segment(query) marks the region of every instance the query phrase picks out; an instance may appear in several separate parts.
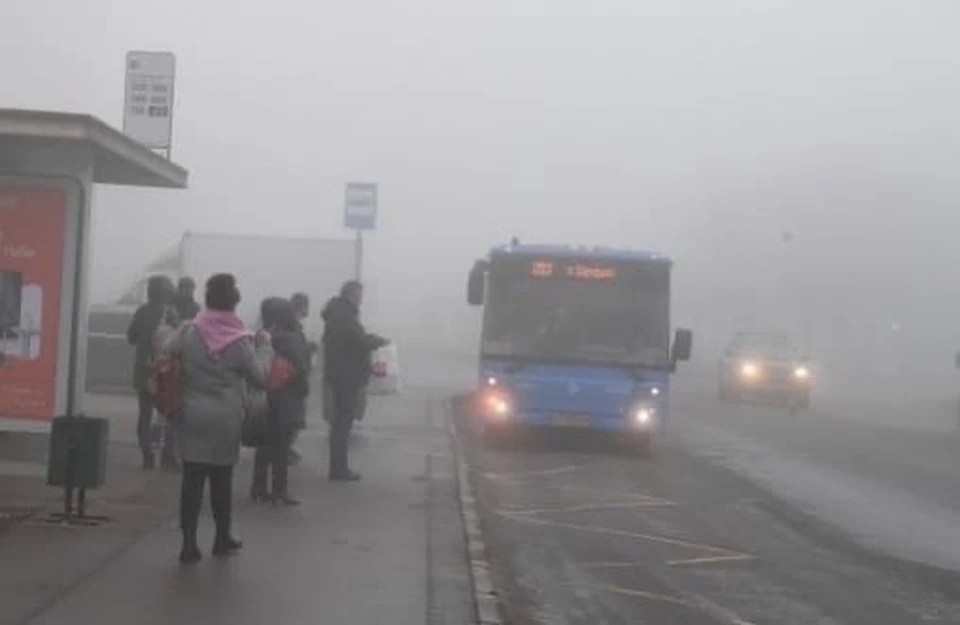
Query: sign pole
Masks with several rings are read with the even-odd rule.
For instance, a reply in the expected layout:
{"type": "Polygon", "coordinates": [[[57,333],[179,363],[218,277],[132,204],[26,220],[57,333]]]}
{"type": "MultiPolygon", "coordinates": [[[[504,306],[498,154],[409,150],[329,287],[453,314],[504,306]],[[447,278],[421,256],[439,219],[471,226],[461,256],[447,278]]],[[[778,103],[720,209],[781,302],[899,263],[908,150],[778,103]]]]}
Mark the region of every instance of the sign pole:
{"type": "Polygon", "coordinates": [[[354,271],[356,281],[362,281],[363,261],[363,241],[362,230],[356,228],[355,233],[355,266],[354,271]]]}
{"type": "Polygon", "coordinates": [[[344,224],[345,228],[353,230],[355,234],[354,263],[354,278],[358,281],[362,280],[363,268],[363,230],[373,230],[376,226],[378,195],[378,188],[376,183],[355,182],[348,182],[345,191],[344,224]]]}

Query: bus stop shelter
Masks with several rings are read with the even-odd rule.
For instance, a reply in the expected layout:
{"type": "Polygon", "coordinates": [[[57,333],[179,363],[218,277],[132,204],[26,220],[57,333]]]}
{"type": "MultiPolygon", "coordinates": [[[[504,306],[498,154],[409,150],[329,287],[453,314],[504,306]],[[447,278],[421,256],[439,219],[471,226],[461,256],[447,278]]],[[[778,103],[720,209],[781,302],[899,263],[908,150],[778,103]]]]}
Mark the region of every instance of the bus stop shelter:
{"type": "Polygon", "coordinates": [[[55,416],[82,414],[85,376],[86,321],[92,186],[98,184],[180,189],[187,187],[188,171],[95,118],[80,114],[0,108],[0,430],[46,429],[55,416]]]}

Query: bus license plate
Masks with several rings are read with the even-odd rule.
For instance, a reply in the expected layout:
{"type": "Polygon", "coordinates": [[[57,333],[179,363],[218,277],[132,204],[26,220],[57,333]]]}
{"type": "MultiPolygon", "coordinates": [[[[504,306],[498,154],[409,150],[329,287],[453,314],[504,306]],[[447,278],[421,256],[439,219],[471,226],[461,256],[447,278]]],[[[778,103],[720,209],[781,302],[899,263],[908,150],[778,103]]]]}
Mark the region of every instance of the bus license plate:
{"type": "Polygon", "coordinates": [[[590,427],[591,421],[589,417],[584,415],[555,415],[552,420],[552,424],[556,426],[567,427],[579,427],[581,428],[590,427]]]}

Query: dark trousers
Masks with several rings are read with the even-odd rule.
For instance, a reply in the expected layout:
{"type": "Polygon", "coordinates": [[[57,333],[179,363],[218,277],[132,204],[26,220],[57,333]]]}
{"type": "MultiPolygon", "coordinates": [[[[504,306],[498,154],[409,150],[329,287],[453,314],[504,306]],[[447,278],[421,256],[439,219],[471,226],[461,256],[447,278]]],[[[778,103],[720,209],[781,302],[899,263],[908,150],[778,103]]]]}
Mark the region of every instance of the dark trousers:
{"type": "MultiPolygon", "coordinates": [[[[148,392],[141,390],[138,394],[138,410],[137,433],[139,446],[145,459],[152,459],[154,454],[154,445],[153,426],[154,408],[151,396],[148,392]]],[[[165,463],[172,463],[176,462],[175,443],[175,434],[172,427],[167,426],[163,428],[162,458],[165,463]]]]}
{"type": "Polygon", "coordinates": [[[153,455],[153,444],[151,428],[152,424],[154,408],[150,394],[142,390],[138,392],[138,411],[137,432],[138,440],[141,451],[145,458],[153,455]]]}
{"type": "Polygon", "coordinates": [[[331,477],[343,476],[349,472],[348,451],[349,435],[356,415],[361,388],[349,385],[329,384],[331,416],[330,414],[329,451],[329,473],[331,477]]]}
{"type": "Polygon", "coordinates": [[[268,480],[268,473],[271,480],[271,488],[269,492],[273,497],[284,497],[288,495],[288,478],[289,456],[293,442],[297,434],[296,428],[279,425],[274,425],[271,429],[269,445],[256,448],[254,463],[254,470],[252,488],[252,493],[255,497],[268,494],[267,486],[268,480]]]}
{"type": "Polygon", "coordinates": [[[195,541],[206,480],[210,481],[210,501],[214,520],[218,537],[225,537],[229,535],[231,527],[233,466],[226,466],[189,462],[183,462],[180,509],[180,522],[185,541],[190,542],[195,541]]]}

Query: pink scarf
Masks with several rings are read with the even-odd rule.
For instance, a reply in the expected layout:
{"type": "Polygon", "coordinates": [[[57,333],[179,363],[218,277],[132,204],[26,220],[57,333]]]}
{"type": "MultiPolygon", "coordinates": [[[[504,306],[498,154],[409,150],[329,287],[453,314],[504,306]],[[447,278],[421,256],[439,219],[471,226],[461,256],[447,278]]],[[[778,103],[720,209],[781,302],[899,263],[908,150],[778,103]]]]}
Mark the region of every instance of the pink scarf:
{"type": "Polygon", "coordinates": [[[204,308],[198,314],[193,323],[203,339],[209,354],[213,357],[217,357],[232,345],[240,340],[253,337],[253,333],[248,330],[240,318],[233,312],[211,310],[204,308]]]}

